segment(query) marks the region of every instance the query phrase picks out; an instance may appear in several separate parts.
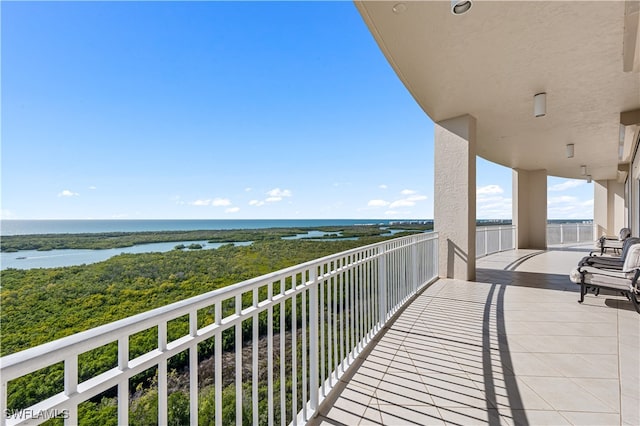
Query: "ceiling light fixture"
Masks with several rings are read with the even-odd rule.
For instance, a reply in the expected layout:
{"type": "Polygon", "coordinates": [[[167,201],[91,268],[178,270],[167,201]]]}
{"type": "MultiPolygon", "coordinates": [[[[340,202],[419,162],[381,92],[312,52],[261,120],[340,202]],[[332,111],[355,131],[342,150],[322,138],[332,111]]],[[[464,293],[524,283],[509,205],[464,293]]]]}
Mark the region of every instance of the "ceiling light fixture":
{"type": "Polygon", "coordinates": [[[396,14],[400,14],[406,11],[407,7],[406,4],[402,3],[397,3],[392,7],[392,11],[396,14]]]}
{"type": "Polygon", "coordinates": [[[469,0],[451,0],[451,12],[455,15],[461,15],[467,12],[471,9],[473,3],[469,0]]]}
{"type": "Polygon", "coordinates": [[[542,92],[535,95],[534,96],[534,116],[537,117],[542,117],[546,115],[546,92],[542,92]]]}
{"type": "Polygon", "coordinates": [[[566,147],[566,152],[567,158],[573,158],[574,156],[574,144],[567,144],[566,147]]]}

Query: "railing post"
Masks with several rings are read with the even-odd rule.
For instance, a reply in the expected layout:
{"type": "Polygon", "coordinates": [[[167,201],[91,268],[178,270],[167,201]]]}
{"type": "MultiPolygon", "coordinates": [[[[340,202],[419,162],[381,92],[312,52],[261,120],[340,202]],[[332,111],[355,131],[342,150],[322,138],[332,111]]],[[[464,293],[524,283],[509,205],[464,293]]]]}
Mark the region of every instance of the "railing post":
{"type": "MultiPolygon", "coordinates": [[[[218,330],[214,338],[214,362],[215,366],[214,370],[215,402],[215,426],[222,426],[222,332],[218,330]]],[[[222,300],[215,303],[215,325],[220,326],[222,319],[222,300]]]]}
{"type": "MultiPolygon", "coordinates": [[[[71,396],[77,392],[78,378],[78,358],[75,353],[64,361],[64,392],[66,396],[71,396]]],[[[65,425],[78,425],[78,407],[74,403],[69,409],[68,414],[64,421],[65,425]]],[[[2,416],[6,413],[0,413],[2,416]]]]}
{"type": "Polygon", "coordinates": [[[581,242],[580,241],[580,224],[576,224],[576,233],[577,237],[576,235],[577,243],[581,242]]]}
{"type": "Polygon", "coordinates": [[[498,226],[498,252],[502,252],[502,227],[500,226],[498,226]]]}
{"type": "Polygon", "coordinates": [[[563,224],[560,224],[560,243],[561,245],[564,244],[564,234],[563,232],[564,228],[563,224]]]}
{"type": "Polygon", "coordinates": [[[7,417],[6,415],[7,405],[7,400],[8,382],[1,380],[0,399],[0,425],[2,426],[6,425],[6,421],[7,417]]]}
{"type": "Polygon", "coordinates": [[[418,257],[417,238],[412,236],[412,269],[413,283],[412,294],[416,292],[419,284],[418,281],[418,257]]]}
{"type": "Polygon", "coordinates": [[[484,227],[484,240],[485,244],[484,253],[485,256],[488,255],[488,227],[484,227]]]}
{"type": "MultiPolygon", "coordinates": [[[[190,420],[190,426],[198,426],[198,367],[199,369],[198,361],[197,344],[192,344],[189,349],[189,374],[190,420]]],[[[198,327],[197,320],[197,310],[193,310],[189,315],[190,336],[194,338],[197,336],[197,331],[198,327]]]]}
{"type": "MultiPolygon", "coordinates": [[[[158,422],[160,425],[164,425],[168,423],[168,382],[167,378],[168,374],[167,363],[167,359],[163,359],[159,361],[157,372],[158,378],[158,422]]],[[[158,325],[157,329],[158,333],[158,350],[164,353],[167,349],[167,324],[166,320],[162,320],[158,325]]]]}
{"type": "MultiPolygon", "coordinates": [[[[129,387],[128,378],[118,384],[118,425],[129,425],[129,387]]],[[[125,371],[128,367],[129,357],[129,336],[124,336],[118,339],[118,367],[121,371],[125,371]]]]}
{"type": "Polygon", "coordinates": [[[383,327],[386,321],[387,311],[387,282],[386,259],[385,248],[382,244],[379,248],[378,269],[378,284],[379,306],[379,328],[383,327]]]}
{"type": "Polygon", "coordinates": [[[318,357],[319,349],[319,344],[318,303],[318,295],[317,264],[309,271],[312,284],[309,288],[309,365],[310,405],[310,418],[314,415],[317,410],[319,402],[318,395],[319,385],[318,381],[319,373],[318,357]]]}
{"type": "MultiPolygon", "coordinates": [[[[236,323],[234,334],[235,340],[234,348],[235,356],[235,403],[236,407],[235,414],[235,424],[239,425],[243,424],[242,407],[243,398],[242,379],[242,320],[236,323]]],[[[242,295],[235,295],[235,314],[239,317],[241,317],[242,311],[242,295]]],[[[294,304],[292,309],[295,310],[295,306],[294,304]]]]}

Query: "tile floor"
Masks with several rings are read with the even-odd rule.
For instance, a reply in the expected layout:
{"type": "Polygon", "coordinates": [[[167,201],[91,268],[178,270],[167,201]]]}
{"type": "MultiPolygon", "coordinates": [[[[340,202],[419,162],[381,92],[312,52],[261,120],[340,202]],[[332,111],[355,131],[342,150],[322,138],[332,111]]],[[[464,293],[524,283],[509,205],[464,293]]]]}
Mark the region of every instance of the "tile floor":
{"type": "Polygon", "coordinates": [[[579,249],[565,249],[558,251],[519,250],[496,254],[478,260],[476,282],[447,279],[437,281],[417,296],[377,339],[377,343],[361,356],[320,409],[320,413],[310,424],[335,425],[625,425],[640,425],[640,317],[626,299],[612,294],[588,295],[584,304],[577,303],[579,287],[568,280],[568,272],[586,252],[579,249]]]}

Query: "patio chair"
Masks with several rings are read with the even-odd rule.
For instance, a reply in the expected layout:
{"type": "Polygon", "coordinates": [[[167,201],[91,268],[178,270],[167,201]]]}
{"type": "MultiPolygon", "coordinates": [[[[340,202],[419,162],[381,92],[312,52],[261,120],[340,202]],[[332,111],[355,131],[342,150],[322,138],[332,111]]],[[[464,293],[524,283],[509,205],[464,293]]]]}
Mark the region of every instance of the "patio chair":
{"type": "Polygon", "coordinates": [[[598,239],[595,243],[595,249],[589,254],[593,256],[599,250],[602,257],[608,249],[612,249],[614,253],[618,254],[622,248],[622,244],[631,234],[631,230],[628,228],[622,228],[619,233],[618,237],[608,236],[603,236],[598,239]]]}
{"type": "Polygon", "coordinates": [[[590,289],[598,296],[601,289],[607,289],[619,292],[632,302],[636,311],[640,314],[640,302],[638,298],[640,295],[640,284],[638,283],[640,276],[640,244],[633,244],[629,248],[625,261],[621,270],[609,268],[598,268],[591,266],[580,266],[571,272],[570,277],[571,281],[581,286],[580,298],[579,303],[584,302],[584,297],[590,289]]]}
{"type": "Polygon", "coordinates": [[[619,257],[613,256],[598,256],[596,255],[583,257],[578,264],[578,266],[591,266],[599,268],[605,268],[622,269],[630,247],[635,244],[640,244],[640,238],[634,237],[629,237],[623,241],[621,254],[619,257]]]}

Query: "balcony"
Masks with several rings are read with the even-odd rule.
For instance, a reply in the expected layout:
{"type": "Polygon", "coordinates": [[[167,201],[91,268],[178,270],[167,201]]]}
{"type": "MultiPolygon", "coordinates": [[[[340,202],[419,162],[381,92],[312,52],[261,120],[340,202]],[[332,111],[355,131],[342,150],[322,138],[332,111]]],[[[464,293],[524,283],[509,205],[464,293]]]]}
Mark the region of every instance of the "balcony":
{"type": "Polygon", "coordinates": [[[82,423],[78,407],[85,401],[107,392],[117,396],[117,424],[130,424],[131,378],[145,371],[155,371],[157,386],[157,424],[168,424],[171,419],[170,360],[183,355],[189,424],[373,424],[469,424],[473,423],[508,424],[640,424],[637,349],[640,344],[637,315],[629,303],[614,295],[588,296],[584,304],[577,304],[577,286],[568,282],[567,273],[586,250],[564,248],[559,251],[513,250],[513,227],[477,230],[484,235],[485,256],[478,260],[478,274],[476,282],[437,278],[437,233],[393,239],[289,268],[1,358],[2,395],[3,425],[29,423],[34,414],[62,413],[66,424],[82,423]],[[20,412],[7,407],[7,392],[13,381],[34,371],[53,365],[61,366],[64,379],[59,392],[20,412]],[[110,344],[118,347],[113,367],[91,378],[78,378],[85,353],[110,344]],[[129,347],[133,335],[150,329],[157,334],[157,348],[133,357],[129,347]],[[213,348],[213,362],[205,369],[197,356],[203,344],[213,348]],[[170,332],[178,319],[189,325],[181,335],[170,332]],[[214,392],[204,395],[201,386],[206,382],[214,385],[214,392]],[[204,412],[203,401],[214,409],[204,412]]]}
{"type": "Polygon", "coordinates": [[[402,424],[406,425],[483,424],[525,425],[530,424],[616,424],[633,425],[640,424],[637,350],[640,344],[637,314],[624,298],[612,295],[588,296],[583,305],[577,303],[576,286],[567,279],[567,271],[585,252],[564,249],[559,251],[514,250],[479,259],[476,283],[443,278],[422,291],[390,322],[336,391],[313,424],[402,424]]]}

